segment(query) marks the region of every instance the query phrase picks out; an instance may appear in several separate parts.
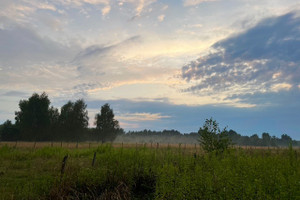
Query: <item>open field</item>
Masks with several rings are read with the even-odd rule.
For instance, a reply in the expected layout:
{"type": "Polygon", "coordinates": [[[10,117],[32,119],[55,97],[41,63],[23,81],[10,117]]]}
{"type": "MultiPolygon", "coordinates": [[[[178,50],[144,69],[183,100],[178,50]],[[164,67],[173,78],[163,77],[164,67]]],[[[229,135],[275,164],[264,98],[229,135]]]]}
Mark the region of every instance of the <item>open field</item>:
{"type": "Polygon", "coordinates": [[[234,148],[221,155],[203,153],[198,145],[178,145],[158,144],[141,144],[119,144],[75,143],[55,143],[13,142],[11,143],[1,143],[0,152],[0,199],[300,199],[300,149],[274,149],[234,148]],[[62,161],[67,154],[68,156],[63,167],[62,161]]]}

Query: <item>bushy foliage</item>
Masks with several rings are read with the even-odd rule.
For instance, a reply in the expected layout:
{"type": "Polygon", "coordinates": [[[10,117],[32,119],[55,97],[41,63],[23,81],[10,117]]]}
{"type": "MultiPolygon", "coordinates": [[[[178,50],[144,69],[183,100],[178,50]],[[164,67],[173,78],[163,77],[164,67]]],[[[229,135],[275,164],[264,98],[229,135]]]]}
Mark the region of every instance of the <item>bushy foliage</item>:
{"type": "Polygon", "coordinates": [[[225,129],[221,131],[217,122],[211,118],[206,120],[203,126],[203,127],[200,128],[198,132],[199,136],[199,141],[202,146],[202,147],[206,152],[210,152],[214,151],[219,152],[223,152],[229,147],[230,143],[230,141],[227,134],[226,127],[225,129]]]}

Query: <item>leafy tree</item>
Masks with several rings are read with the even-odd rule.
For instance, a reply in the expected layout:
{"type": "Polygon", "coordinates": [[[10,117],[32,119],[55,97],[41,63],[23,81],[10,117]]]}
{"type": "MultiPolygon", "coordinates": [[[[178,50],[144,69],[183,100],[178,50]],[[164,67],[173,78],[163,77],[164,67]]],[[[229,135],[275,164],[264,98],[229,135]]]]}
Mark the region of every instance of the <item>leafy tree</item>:
{"type": "Polygon", "coordinates": [[[15,112],[15,116],[16,124],[20,130],[22,139],[25,140],[45,140],[47,136],[47,132],[49,131],[50,123],[50,117],[49,110],[50,100],[45,92],[40,95],[35,93],[27,100],[20,100],[19,105],[20,111],[15,112]]]}
{"type": "Polygon", "coordinates": [[[8,120],[2,124],[0,130],[0,134],[2,142],[3,141],[15,141],[19,139],[19,131],[17,127],[13,124],[12,123],[10,120],[8,120]]]}
{"type": "Polygon", "coordinates": [[[260,143],[260,139],[258,135],[256,134],[252,134],[254,135],[250,136],[250,141],[251,145],[255,145],[256,146],[260,145],[261,141],[260,143]]]}
{"type": "MultiPolygon", "coordinates": [[[[63,135],[61,137],[66,140],[73,141],[77,141],[83,138],[83,134],[87,128],[88,126],[88,111],[86,110],[87,106],[83,99],[80,99],[75,102],[70,101],[61,108],[61,113],[59,117],[60,128],[62,132],[63,135]]],[[[53,111],[53,115],[56,116],[56,111],[53,111]]]]}
{"type": "Polygon", "coordinates": [[[222,152],[228,148],[230,144],[230,140],[228,138],[226,128],[225,128],[221,131],[217,122],[211,118],[210,119],[206,119],[206,120],[202,128],[200,128],[198,132],[199,136],[200,136],[199,141],[202,146],[202,147],[206,152],[210,152],[214,151],[218,152],[222,152]]]}
{"type": "Polygon", "coordinates": [[[271,142],[271,135],[270,137],[269,133],[264,133],[266,132],[262,133],[262,140],[263,146],[270,146],[271,142]]]}
{"type": "Polygon", "coordinates": [[[281,139],[282,141],[287,143],[288,145],[291,141],[292,143],[292,138],[286,134],[282,134],[281,137],[281,139]]]}
{"type": "Polygon", "coordinates": [[[98,135],[98,137],[102,142],[111,141],[112,141],[117,137],[118,133],[122,131],[122,129],[120,129],[119,123],[118,121],[114,119],[114,114],[112,109],[111,109],[109,104],[106,104],[101,107],[101,112],[97,114],[96,113],[95,119],[96,131],[98,135]]]}
{"type": "Polygon", "coordinates": [[[48,129],[50,129],[49,133],[50,133],[48,137],[52,140],[56,140],[60,139],[59,131],[60,125],[59,127],[60,123],[59,120],[60,114],[57,108],[51,107],[49,110],[50,124],[50,128],[48,129]]]}

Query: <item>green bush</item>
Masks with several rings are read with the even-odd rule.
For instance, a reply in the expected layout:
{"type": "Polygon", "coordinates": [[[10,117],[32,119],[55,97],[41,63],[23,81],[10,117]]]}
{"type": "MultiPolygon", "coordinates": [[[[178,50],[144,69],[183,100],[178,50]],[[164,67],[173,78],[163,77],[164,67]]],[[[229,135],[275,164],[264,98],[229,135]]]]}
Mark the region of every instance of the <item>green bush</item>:
{"type": "Polygon", "coordinates": [[[210,119],[206,119],[206,120],[202,128],[199,129],[198,133],[200,138],[199,139],[200,144],[201,144],[203,149],[207,152],[211,152],[215,151],[219,153],[220,152],[224,152],[229,146],[231,142],[227,136],[227,132],[225,127],[222,131],[221,131],[217,122],[211,118],[210,119]]]}

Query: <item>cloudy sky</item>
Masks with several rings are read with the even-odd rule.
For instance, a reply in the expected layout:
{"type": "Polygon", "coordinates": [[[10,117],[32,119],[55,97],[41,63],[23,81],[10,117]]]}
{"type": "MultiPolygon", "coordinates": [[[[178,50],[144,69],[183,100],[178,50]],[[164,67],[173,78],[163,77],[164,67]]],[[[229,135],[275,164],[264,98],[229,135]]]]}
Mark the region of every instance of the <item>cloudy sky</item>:
{"type": "Polygon", "coordinates": [[[52,105],[59,108],[69,100],[84,98],[88,106],[91,126],[95,115],[104,103],[110,103],[122,127],[126,130],[153,129],[151,130],[176,129],[182,132],[198,131],[199,127],[203,125],[205,119],[212,117],[218,121],[222,127],[226,126],[244,135],[260,134],[266,132],[278,136],[285,133],[296,139],[300,138],[300,4],[293,0],[125,0],[0,0],[0,124],[7,119],[13,120],[20,99],[27,99],[34,92],[40,93],[44,91],[49,95],[52,105]]]}

